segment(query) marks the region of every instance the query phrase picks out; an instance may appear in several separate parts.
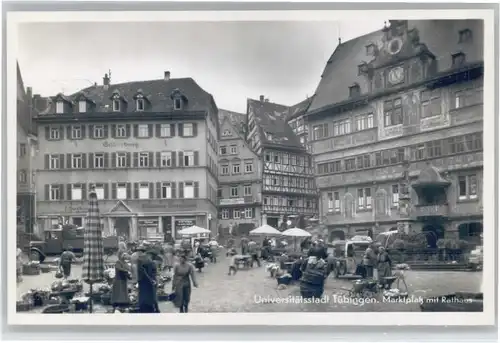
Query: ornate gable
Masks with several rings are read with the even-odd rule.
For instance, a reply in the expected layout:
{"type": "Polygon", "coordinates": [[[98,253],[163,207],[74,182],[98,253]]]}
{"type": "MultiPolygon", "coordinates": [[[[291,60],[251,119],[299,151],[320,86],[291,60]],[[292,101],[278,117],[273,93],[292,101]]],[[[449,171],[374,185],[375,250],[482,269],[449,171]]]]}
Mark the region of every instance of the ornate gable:
{"type": "Polygon", "coordinates": [[[127,205],[126,205],[124,201],[120,200],[110,209],[109,213],[131,213],[133,212],[131,208],[127,205]]]}

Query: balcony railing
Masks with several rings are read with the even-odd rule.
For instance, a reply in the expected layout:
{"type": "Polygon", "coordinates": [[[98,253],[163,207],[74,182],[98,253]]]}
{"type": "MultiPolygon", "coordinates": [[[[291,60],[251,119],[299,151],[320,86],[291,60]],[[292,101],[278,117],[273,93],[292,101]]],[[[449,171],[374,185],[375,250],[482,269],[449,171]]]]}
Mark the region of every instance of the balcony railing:
{"type": "Polygon", "coordinates": [[[434,204],[430,205],[416,205],[414,208],[414,216],[418,218],[427,217],[447,217],[449,214],[449,208],[448,204],[434,204]]]}

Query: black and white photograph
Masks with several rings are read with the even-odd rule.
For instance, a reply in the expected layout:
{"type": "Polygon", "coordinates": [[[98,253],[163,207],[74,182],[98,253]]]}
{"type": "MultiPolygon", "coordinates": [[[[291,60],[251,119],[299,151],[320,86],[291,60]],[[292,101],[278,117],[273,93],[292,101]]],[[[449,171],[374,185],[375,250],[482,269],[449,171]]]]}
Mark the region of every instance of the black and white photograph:
{"type": "MultiPolygon", "coordinates": [[[[478,16],[415,18],[381,11],[357,21],[354,14],[327,20],[206,20],[124,21],[60,20],[17,23],[16,40],[10,66],[15,67],[17,105],[15,119],[17,170],[11,185],[17,184],[15,230],[9,226],[9,261],[15,268],[15,287],[16,313],[24,318],[59,318],[78,323],[77,313],[93,314],[101,321],[134,321],[134,314],[171,315],[182,319],[197,314],[300,314],[337,313],[363,315],[361,324],[370,324],[391,313],[395,318],[417,312],[435,316],[466,312],[472,321],[494,308],[494,294],[483,291],[496,261],[484,258],[483,242],[493,242],[493,219],[486,220],[485,207],[493,217],[493,116],[490,83],[485,84],[485,42],[490,23],[478,16]]],[[[495,255],[491,243],[488,256],[495,255]]]]}

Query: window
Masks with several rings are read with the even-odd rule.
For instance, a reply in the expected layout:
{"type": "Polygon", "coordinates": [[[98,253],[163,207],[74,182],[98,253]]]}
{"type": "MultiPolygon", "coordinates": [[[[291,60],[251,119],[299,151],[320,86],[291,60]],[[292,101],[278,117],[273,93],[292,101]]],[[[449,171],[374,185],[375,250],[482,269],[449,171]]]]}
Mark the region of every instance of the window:
{"type": "Polygon", "coordinates": [[[120,111],[121,103],[120,105],[120,101],[119,99],[115,99],[115,101],[114,99],[112,103],[113,105],[113,110],[114,112],[118,112],[120,111]]]}
{"type": "Polygon", "coordinates": [[[170,183],[166,182],[165,182],[161,184],[161,197],[164,199],[168,199],[172,198],[172,187],[170,183]]]}
{"type": "Polygon", "coordinates": [[[222,219],[229,219],[229,210],[227,209],[223,209],[222,212],[222,219]]]}
{"type": "Polygon", "coordinates": [[[127,135],[126,129],[126,125],[122,124],[117,124],[116,127],[115,136],[118,138],[125,138],[127,135]]]}
{"type": "Polygon", "coordinates": [[[273,158],[274,156],[274,162],[276,163],[280,163],[280,154],[278,153],[274,153],[273,158]]]}
{"type": "Polygon", "coordinates": [[[94,138],[104,138],[104,126],[102,125],[96,125],[95,127],[94,125],[94,130],[93,134],[94,138]]]}
{"type": "Polygon", "coordinates": [[[26,155],[26,144],[24,143],[20,143],[19,146],[19,157],[22,157],[26,155]]]}
{"type": "Polygon", "coordinates": [[[356,159],[356,165],[357,169],[360,169],[369,168],[371,163],[369,154],[365,154],[367,155],[357,156],[356,159]]]}
{"type": "Polygon", "coordinates": [[[362,189],[358,189],[358,208],[361,209],[372,209],[372,205],[371,188],[360,188],[362,189]]]}
{"type": "Polygon", "coordinates": [[[27,184],[27,174],[26,170],[20,170],[19,173],[19,183],[25,184],[26,182],[27,184]]]}
{"type": "Polygon", "coordinates": [[[239,209],[234,209],[233,212],[233,218],[236,219],[240,219],[240,217],[241,213],[239,209]]]}
{"type": "Polygon", "coordinates": [[[334,192],[334,198],[335,212],[339,213],[341,209],[340,202],[340,196],[339,192],[334,192]]]}
{"type": "Polygon", "coordinates": [[[442,156],[442,141],[440,140],[436,141],[434,141],[426,143],[427,153],[427,158],[431,158],[438,157],[442,156]]]}
{"type": "Polygon", "coordinates": [[[60,186],[58,185],[50,185],[49,188],[49,200],[60,200],[61,198],[60,186]]]}
{"type": "Polygon", "coordinates": [[[145,152],[141,152],[140,154],[139,152],[139,167],[148,167],[149,165],[149,153],[145,152]]]}
{"type": "Polygon", "coordinates": [[[334,210],[334,202],[333,193],[327,193],[328,203],[328,212],[333,212],[334,210]]]}
{"type": "Polygon", "coordinates": [[[289,155],[286,153],[284,153],[283,156],[282,164],[284,165],[288,165],[289,163],[289,155]]]}
{"type": "Polygon", "coordinates": [[[194,183],[192,182],[184,182],[184,198],[194,198],[194,183]]]}
{"type": "Polygon", "coordinates": [[[373,128],[373,114],[369,113],[371,114],[361,115],[356,117],[356,130],[359,131],[360,131],[373,128]]]}
{"type": "Polygon", "coordinates": [[[100,153],[96,154],[94,154],[94,168],[104,168],[104,154],[100,153]]]}
{"type": "Polygon", "coordinates": [[[122,152],[120,152],[116,154],[116,166],[120,168],[123,168],[127,166],[127,154],[122,152]]]}
{"type": "Polygon", "coordinates": [[[449,149],[450,154],[461,153],[465,151],[465,141],[464,136],[456,136],[458,137],[453,137],[448,139],[449,149]]]}
{"type": "Polygon", "coordinates": [[[79,103],[79,111],[80,113],[84,113],[86,112],[87,102],[84,100],[80,100],[79,103]]]}
{"type": "Polygon", "coordinates": [[[313,138],[316,140],[328,137],[328,125],[326,122],[325,124],[317,125],[313,126],[313,138]]]}
{"type": "Polygon", "coordinates": [[[305,143],[305,138],[306,137],[302,136],[298,139],[300,139],[300,142],[303,146],[305,143]]]}
{"type": "Polygon", "coordinates": [[[161,124],[160,127],[160,136],[163,137],[170,137],[172,136],[172,132],[171,125],[169,124],[161,124]]]}
{"type": "Polygon", "coordinates": [[[459,43],[466,43],[471,41],[472,39],[472,31],[469,29],[464,29],[459,31],[459,43]]]}
{"type": "Polygon", "coordinates": [[[397,185],[392,185],[392,206],[395,207],[399,207],[399,185],[395,184],[397,185]]]}
{"type": "Polygon", "coordinates": [[[471,88],[459,91],[458,90],[455,94],[454,108],[456,109],[464,107],[482,103],[483,101],[483,87],[478,87],[476,88],[471,88]]]}
{"type": "Polygon", "coordinates": [[[72,154],[71,159],[71,168],[74,169],[81,169],[83,165],[83,158],[82,154],[72,154]]]}
{"type": "Polygon", "coordinates": [[[349,97],[351,98],[356,97],[360,95],[360,86],[357,84],[354,85],[349,87],[349,97]]]}
{"type": "Polygon", "coordinates": [[[221,166],[221,175],[229,175],[229,167],[228,165],[225,165],[221,166]]]}
{"type": "Polygon", "coordinates": [[[59,140],[60,138],[60,129],[58,128],[50,128],[50,130],[49,139],[54,140],[59,140]]]}
{"type": "Polygon", "coordinates": [[[136,102],[136,110],[139,111],[144,111],[145,106],[144,105],[144,99],[137,99],[136,102]]]}
{"type": "Polygon", "coordinates": [[[238,190],[238,186],[233,186],[230,191],[231,197],[237,197],[239,194],[238,190]]]}
{"type": "Polygon", "coordinates": [[[184,166],[194,166],[194,152],[192,151],[185,151],[184,154],[184,166]]]}
{"type": "Polygon", "coordinates": [[[253,213],[252,208],[246,208],[244,212],[245,214],[245,218],[249,219],[253,217],[253,213]]]}
{"type": "Polygon", "coordinates": [[[95,191],[98,200],[102,200],[106,197],[103,196],[105,195],[104,190],[104,185],[102,184],[95,184],[94,187],[95,187],[95,191]]]}
{"type": "Polygon", "coordinates": [[[175,98],[174,101],[174,110],[181,110],[182,108],[182,99],[180,98],[175,98]]]}
{"type": "Polygon", "coordinates": [[[227,153],[227,147],[225,146],[220,146],[220,154],[222,155],[226,155],[227,153]]]}
{"type": "Polygon", "coordinates": [[[466,57],[464,53],[460,52],[459,53],[453,54],[452,55],[452,66],[454,67],[458,67],[464,64],[466,59],[466,57]]]}
{"type": "Polygon", "coordinates": [[[149,128],[148,124],[139,124],[138,127],[138,137],[140,138],[144,138],[149,137],[149,128]]]}
{"type": "Polygon", "coordinates": [[[435,90],[429,90],[421,92],[421,118],[426,118],[441,115],[441,98],[440,89],[435,90]]]}
{"type": "Polygon", "coordinates": [[[171,167],[172,165],[172,152],[161,152],[160,157],[160,159],[161,167],[171,167]]]}
{"type": "Polygon", "coordinates": [[[191,123],[186,123],[183,125],[183,129],[182,136],[186,137],[190,137],[194,135],[193,126],[193,124],[191,123]]]}
{"type": "Polygon", "coordinates": [[[232,167],[232,173],[235,174],[240,174],[240,164],[233,164],[232,167]]]}
{"type": "Polygon", "coordinates": [[[50,155],[49,160],[49,169],[59,169],[60,167],[60,156],[57,154],[53,155],[50,155]]]}
{"type": "Polygon", "coordinates": [[[466,176],[459,176],[459,200],[476,199],[477,199],[477,176],[475,175],[468,175],[466,176]]]}
{"type": "Polygon", "coordinates": [[[117,186],[117,194],[116,192],[117,199],[123,200],[127,199],[127,187],[126,183],[118,183],[117,186]]]}
{"type": "Polygon", "coordinates": [[[354,170],[355,168],[355,158],[345,159],[345,170],[347,171],[354,170]]]}
{"type": "Polygon", "coordinates": [[[82,200],[82,185],[80,184],[72,184],[71,187],[71,199],[74,200],[82,200]]]}
{"type": "Polygon", "coordinates": [[[244,188],[244,196],[251,196],[252,194],[252,189],[251,185],[245,185],[244,188]]]}
{"type": "Polygon", "coordinates": [[[351,133],[351,121],[348,119],[345,120],[334,122],[334,128],[333,135],[336,136],[347,134],[351,133]]]}
{"type": "Polygon", "coordinates": [[[232,145],[230,148],[230,154],[234,155],[238,153],[237,147],[236,145],[232,145]]]}
{"type": "Polygon", "coordinates": [[[150,191],[149,183],[140,183],[139,186],[139,199],[149,199],[150,197],[149,191],[150,191]]]}
{"type": "Polygon", "coordinates": [[[82,127],[80,126],[71,126],[71,139],[81,139],[82,137],[82,127]]]}
{"type": "Polygon", "coordinates": [[[401,98],[397,98],[384,102],[384,123],[385,127],[390,126],[398,125],[403,123],[402,104],[401,98]]]}
{"type": "Polygon", "coordinates": [[[56,112],[57,114],[61,114],[64,113],[64,102],[60,101],[56,102],[56,112]]]}
{"type": "Polygon", "coordinates": [[[465,136],[465,139],[467,151],[475,151],[482,150],[483,146],[482,145],[482,135],[481,133],[477,133],[475,134],[470,134],[465,136]]]}
{"type": "Polygon", "coordinates": [[[251,163],[245,163],[245,173],[252,173],[253,171],[253,163],[249,162],[251,163]]]}
{"type": "Polygon", "coordinates": [[[373,56],[375,52],[375,44],[370,44],[365,47],[366,49],[366,55],[369,56],[373,56]]]}

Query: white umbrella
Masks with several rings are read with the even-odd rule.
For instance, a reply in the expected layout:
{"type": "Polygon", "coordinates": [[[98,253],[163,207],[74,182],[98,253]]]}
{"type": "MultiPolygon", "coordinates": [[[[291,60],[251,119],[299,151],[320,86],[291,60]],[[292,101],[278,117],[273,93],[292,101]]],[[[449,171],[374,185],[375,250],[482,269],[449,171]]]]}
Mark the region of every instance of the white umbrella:
{"type": "Polygon", "coordinates": [[[191,235],[204,234],[211,233],[211,231],[197,226],[196,225],[180,230],[178,233],[181,235],[191,235]]]}
{"type": "Polygon", "coordinates": [[[269,225],[265,224],[249,232],[250,235],[281,235],[281,232],[274,228],[269,225]]]}
{"type": "Polygon", "coordinates": [[[311,234],[308,232],[302,229],[298,228],[292,228],[287,230],[286,230],[283,232],[282,233],[283,236],[294,237],[294,247],[296,250],[296,241],[297,237],[311,237],[311,234]]]}

